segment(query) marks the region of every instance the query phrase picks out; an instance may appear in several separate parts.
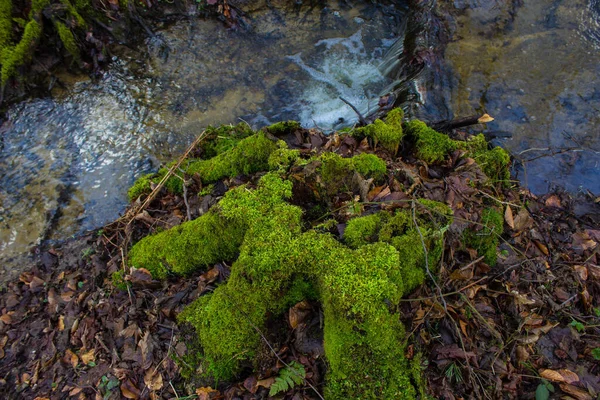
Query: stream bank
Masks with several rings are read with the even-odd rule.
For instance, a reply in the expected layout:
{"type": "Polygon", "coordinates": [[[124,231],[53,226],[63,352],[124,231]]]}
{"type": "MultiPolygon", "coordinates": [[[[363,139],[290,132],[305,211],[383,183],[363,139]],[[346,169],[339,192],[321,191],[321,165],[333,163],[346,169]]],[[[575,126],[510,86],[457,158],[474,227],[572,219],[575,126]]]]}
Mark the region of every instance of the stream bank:
{"type": "MultiPolygon", "coordinates": [[[[415,215],[405,221],[423,227],[440,216],[418,217],[413,208],[417,199],[427,199],[430,208],[437,200],[452,210],[453,222],[444,232],[442,252],[425,250],[438,279],[418,286],[402,299],[376,297],[382,312],[400,314],[408,336],[396,361],[407,360],[418,369],[411,385],[437,397],[528,398],[543,390],[559,391],[584,399],[600,390],[596,357],[600,284],[598,220],[600,209],[596,198],[573,198],[561,192],[539,198],[520,186],[491,180],[484,172],[489,151],[482,137],[470,139],[485,147],[469,145],[466,152],[415,120],[403,125],[402,147],[384,139],[387,126],[398,132],[396,118],[376,122],[377,128],[326,136],[319,131],[300,128],[298,124],[279,124],[264,130],[263,139],[272,142],[273,161],[240,174],[233,159],[213,156],[220,151],[241,151],[255,161],[246,141],[232,142],[225,133],[244,132],[248,126],[223,126],[213,138],[192,151],[190,167],[226,174],[211,184],[204,172],[159,190],[144,210],[139,208],[153,184],[137,192],[130,212],[122,220],[78,241],[43,253],[38,265],[8,284],[0,300],[3,311],[0,326],[2,391],[8,398],[40,396],[49,398],[101,396],[105,398],[166,398],[179,397],[264,399],[288,364],[305,371],[304,379],[281,392],[286,399],[312,399],[330,391],[330,364],[323,361],[322,302],[312,297],[270,313],[267,323],[259,323],[258,351],[253,359],[242,358],[231,382],[211,383],[204,354],[230,349],[213,334],[198,343],[198,334],[176,317],[193,301],[205,301],[240,279],[235,253],[217,262],[200,252],[200,260],[188,265],[185,248],[202,239],[203,229],[193,228],[185,243],[176,243],[186,229],[232,206],[230,218],[246,218],[256,213],[247,207],[270,208],[259,220],[283,215],[273,192],[253,207],[252,199],[261,180],[274,174],[288,177],[293,182],[289,210],[303,207],[301,230],[307,233],[315,230],[341,246],[373,246],[366,243],[384,235],[370,221],[386,213],[415,215]],[[128,243],[161,243],[147,234],[157,232],[164,237],[179,230],[163,250],[139,250],[127,256],[128,243]],[[351,156],[374,157],[365,170],[351,156]],[[335,181],[335,190],[324,181],[326,176],[335,181]],[[158,280],[163,267],[174,269],[158,280]],[[351,175],[349,168],[356,168],[363,173],[351,175]]],[[[240,314],[226,301],[215,309],[211,317],[231,324],[225,335],[248,331],[246,318],[252,318],[261,307],[240,314]],[[228,313],[238,317],[219,319],[228,313]]],[[[257,244],[240,251],[287,251],[295,247],[262,245],[265,232],[249,236],[257,244]]],[[[294,258],[263,258],[259,252],[244,255],[244,262],[261,259],[269,265],[294,258]]],[[[266,234],[284,238],[280,231],[294,225],[278,223],[266,234]]],[[[419,235],[413,234],[414,244],[400,249],[419,250],[419,235]]],[[[232,291],[224,299],[236,299],[245,292],[232,291]]],[[[364,271],[367,277],[377,273],[374,266],[364,271]]],[[[506,163],[502,169],[485,169],[489,173],[506,171],[506,163]]]]}

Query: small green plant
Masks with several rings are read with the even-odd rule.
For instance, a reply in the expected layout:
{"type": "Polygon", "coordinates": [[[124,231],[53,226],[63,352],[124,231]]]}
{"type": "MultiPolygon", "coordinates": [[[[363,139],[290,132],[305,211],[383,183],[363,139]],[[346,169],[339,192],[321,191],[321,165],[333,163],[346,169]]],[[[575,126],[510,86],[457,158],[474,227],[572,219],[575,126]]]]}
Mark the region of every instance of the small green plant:
{"type": "Polygon", "coordinates": [[[278,377],[276,377],[274,382],[270,388],[269,396],[273,396],[279,393],[287,391],[294,388],[295,386],[303,383],[306,375],[306,371],[303,365],[293,360],[288,367],[283,368],[280,372],[278,377]]]}
{"type": "Polygon", "coordinates": [[[593,307],[593,311],[595,315],[595,316],[600,318],[600,307],[595,307],[594,309],[593,307]]]}
{"type": "Polygon", "coordinates": [[[86,260],[90,258],[94,253],[95,255],[95,250],[92,248],[91,247],[84,249],[81,253],[82,259],[86,260]]]}
{"type": "Polygon", "coordinates": [[[538,386],[536,390],[536,400],[548,400],[551,392],[552,394],[555,390],[552,384],[547,381],[548,380],[542,379],[542,381],[538,386]]]}
{"type": "Polygon", "coordinates": [[[100,380],[97,388],[103,395],[103,399],[107,399],[111,397],[112,391],[116,388],[118,388],[120,384],[119,380],[115,377],[108,378],[105,374],[100,380]]]}
{"type": "Polygon", "coordinates": [[[453,381],[457,383],[461,383],[463,380],[462,372],[459,366],[454,362],[452,362],[447,368],[445,372],[446,377],[451,381],[453,381]]]}
{"type": "Polygon", "coordinates": [[[579,333],[581,333],[585,331],[585,325],[582,323],[573,319],[569,325],[576,329],[579,333]]]}
{"type": "Polygon", "coordinates": [[[592,350],[591,353],[594,359],[600,361],[600,347],[599,347],[592,350]]]}

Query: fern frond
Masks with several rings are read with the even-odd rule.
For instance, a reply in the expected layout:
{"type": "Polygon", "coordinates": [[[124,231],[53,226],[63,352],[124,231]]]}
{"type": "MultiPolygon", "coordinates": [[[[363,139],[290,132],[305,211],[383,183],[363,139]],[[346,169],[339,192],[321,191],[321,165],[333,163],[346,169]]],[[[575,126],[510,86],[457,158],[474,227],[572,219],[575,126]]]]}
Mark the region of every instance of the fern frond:
{"type": "Polygon", "coordinates": [[[297,385],[299,385],[303,383],[306,375],[306,371],[303,365],[293,360],[289,365],[289,367],[286,367],[281,370],[278,376],[270,387],[269,396],[273,396],[279,393],[287,391],[293,389],[297,385]]]}

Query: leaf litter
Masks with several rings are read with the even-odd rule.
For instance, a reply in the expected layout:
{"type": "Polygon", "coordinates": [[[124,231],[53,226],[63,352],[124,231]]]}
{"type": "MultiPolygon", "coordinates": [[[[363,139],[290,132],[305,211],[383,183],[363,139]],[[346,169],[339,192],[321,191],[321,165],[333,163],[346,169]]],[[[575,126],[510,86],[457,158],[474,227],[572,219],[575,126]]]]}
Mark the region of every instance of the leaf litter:
{"type": "MultiPolygon", "coordinates": [[[[407,359],[422,353],[422,366],[430,395],[439,398],[547,398],[555,393],[579,400],[597,398],[600,393],[600,362],[596,356],[600,347],[600,206],[593,195],[571,195],[560,191],[539,197],[522,188],[475,184],[485,178],[476,163],[455,153],[443,165],[429,166],[406,153],[395,159],[379,149],[376,154],[386,160],[390,172],[386,183],[378,186],[358,178],[355,193],[334,194],[332,201],[338,232],[342,235],[347,218],[367,210],[409,207],[407,200],[417,197],[444,202],[452,208],[455,216],[437,274],[437,287],[430,282],[418,288],[399,304],[408,333],[407,359]],[[481,220],[485,201],[491,200],[503,209],[504,231],[500,239],[497,264],[493,266],[462,241],[462,234],[469,229],[483,234],[481,220]]],[[[324,378],[322,315],[319,305],[306,300],[291,307],[283,318],[272,322],[273,330],[263,334],[276,355],[266,347],[257,370],[250,370],[236,382],[221,382],[214,388],[196,379],[183,379],[186,360],[193,352],[193,332],[176,322],[177,313],[203,293],[228,279],[230,266],[222,262],[199,274],[156,281],[146,269],[125,269],[123,244],[159,229],[167,229],[206,212],[229,187],[257,180],[254,175],[221,180],[209,195],[186,198],[163,191],[126,227],[119,225],[41,251],[38,262],[16,280],[5,284],[0,299],[0,392],[5,398],[144,399],[259,399],[281,391],[277,397],[297,400],[319,398],[308,386],[322,387],[324,378]],[[119,286],[113,278],[114,272],[123,276],[119,286]],[[302,379],[291,373],[302,370],[302,379]]],[[[325,149],[349,156],[358,152],[375,152],[369,142],[336,135],[328,137],[316,130],[297,129],[284,140],[305,155],[325,149]]],[[[320,190],[307,168],[292,175],[306,203],[320,190]]]]}

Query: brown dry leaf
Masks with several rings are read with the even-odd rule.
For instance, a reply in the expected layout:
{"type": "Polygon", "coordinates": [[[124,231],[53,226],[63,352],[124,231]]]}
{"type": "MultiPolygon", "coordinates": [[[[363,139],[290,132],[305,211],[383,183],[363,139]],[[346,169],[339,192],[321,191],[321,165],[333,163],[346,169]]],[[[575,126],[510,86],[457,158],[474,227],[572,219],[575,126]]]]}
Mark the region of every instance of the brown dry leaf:
{"type": "Polygon", "coordinates": [[[512,290],[511,293],[514,297],[518,305],[528,305],[535,304],[535,301],[527,298],[526,296],[519,293],[515,290],[512,290]]]}
{"type": "Polygon", "coordinates": [[[92,349],[82,354],[80,354],[81,361],[85,364],[87,365],[88,364],[91,362],[95,361],[95,351],[96,350],[92,349]]]}
{"type": "Polygon", "coordinates": [[[514,229],[515,227],[513,214],[510,206],[508,205],[507,204],[504,217],[507,224],[511,229],[514,229]]]}
{"type": "Polygon", "coordinates": [[[138,345],[141,350],[142,358],[142,367],[145,371],[152,365],[153,361],[153,352],[154,346],[150,334],[149,329],[144,335],[142,339],[139,341],[138,345]]]}
{"type": "Polygon", "coordinates": [[[517,361],[522,362],[527,361],[530,355],[526,347],[522,346],[517,346],[516,350],[517,360],[517,361]]]}
{"type": "Polygon", "coordinates": [[[71,290],[68,290],[60,294],[61,299],[65,302],[67,302],[71,301],[72,298],[75,293],[75,292],[71,290]]]}
{"type": "Polygon", "coordinates": [[[453,271],[449,278],[451,280],[471,280],[473,277],[473,270],[472,268],[468,268],[466,269],[462,269],[453,271]]]}
{"type": "Polygon", "coordinates": [[[556,195],[551,195],[545,201],[545,205],[548,207],[562,208],[561,202],[558,196],[556,195]]]}
{"type": "Polygon", "coordinates": [[[68,348],[65,352],[65,356],[63,358],[64,361],[71,364],[73,368],[76,368],[79,362],[79,359],[77,355],[69,349],[68,348]]]}
{"type": "Polygon", "coordinates": [[[391,194],[391,190],[390,190],[389,186],[388,186],[379,192],[373,199],[373,201],[378,201],[387,196],[391,194]]]}
{"type": "Polygon", "coordinates": [[[563,369],[555,370],[545,369],[540,372],[541,377],[550,381],[557,382],[569,383],[570,384],[576,382],[580,380],[577,374],[567,369],[563,369]]]}
{"type": "Polygon", "coordinates": [[[588,277],[588,268],[582,265],[576,265],[574,268],[581,280],[586,281],[588,277]]]}
{"type": "Polygon", "coordinates": [[[46,397],[35,397],[34,400],[50,400],[50,398],[46,397]]]}
{"type": "Polygon", "coordinates": [[[574,397],[578,400],[593,400],[593,397],[586,391],[585,390],[575,386],[569,384],[563,383],[559,384],[559,385],[562,391],[563,391],[574,397]]]}
{"type": "Polygon", "coordinates": [[[62,315],[59,317],[58,324],[58,328],[61,332],[65,329],[65,325],[64,320],[65,319],[64,315],[62,315]]]}
{"type": "Polygon", "coordinates": [[[125,398],[132,399],[138,399],[140,396],[140,392],[139,390],[133,383],[130,379],[127,379],[126,381],[122,383],[120,387],[121,393],[125,398]]]}
{"type": "Polygon", "coordinates": [[[200,281],[207,283],[211,283],[215,281],[218,277],[220,273],[219,269],[216,267],[214,267],[200,276],[200,281]]]}
{"type": "Polygon", "coordinates": [[[311,309],[310,304],[306,300],[302,300],[304,301],[298,303],[289,309],[289,321],[292,329],[296,329],[299,324],[303,322],[310,313],[311,309]]]}
{"type": "Polygon", "coordinates": [[[536,335],[542,334],[540,333],[546,334],[552,329],[558,325],[560,324],[558,323],[553,323],[547,322],[546,325],[545,325],[541,327],[531,329],[531,331],[530,332],[536,335]]]}
{"type": "Polygon", "coordinates": [[[198,388],[196,389],[196,393],[198,397],[198,400],[209,400],[213,399],[218,396],[220,392],[210,387],[201,387],[203,388],[198,388]]]}
{"type": "Polygon", "coordinates": [[[463,321],[464,320],[459,320],[459,322],[461,330],[465,337],[468,337],[467,330],[466,331],[467,326],[467,322],[463,321]]]}
{"type": "Polygon", "coordinates": [[[84,388],[78,387],[74,387],[73,389],[69,391],[69,396],[72,397],[77,395],[81,393],[83,389],[84,388]]]}
{"type": "Polygon", "coordinates": [[[59,297],[56,292],[54,288],[50,288],[48,292],[47,301],[48,299],[48,307],[50,312],[53,313],[57,312],[59,303],[59,297]]]}
{"type": "Polygon", "coordinates": [[[530,215],[526,208],[522,208],[514,219],[514,230],[518,232],[520,232],[527,228],[533,224],[533,220],[530,215]]]}
{"type": "Polygon", "coordinates": [[[537,334],[532,334],[534,335],[521,336],[516,339],[521,343],[526,344],[532,344],[536,343],[539,339],[539,335],[537,334]]]}
{"type": "Polygon", "coordinates": [[[257,386],[261,386],[267,388],[267,389],[271,387],[275,380],[275,377],[272,377],[261,380],[260,379],[257,383],[257,386]]]}
{"type": "Polygon", "coordinates": [[[580,249],[584,251],[595,247],[598,244],[593,240],[592,240],[588,234],[584,232],[578,232],[572,235],[572,242],[574,249],[580,249]]]}
{"type": "Polygon", "coordinates": [[[152,391],[157,391],[163,388],[163,381],[162,374],[154,368],[149,368],[144,375],[144,382],[148,388],[152,391]]]}
{"type": "Polygon", "coordinates": [[[537,247],[544,255],[548,256],[549,254],[548,248],[545,245],[538,241],[534,240],[534,242],[537,247]]]}
{"type": "Polygon", "coordinates": [[[139,268],[133,270],[130,275],[125,278],[133,284],[142,286],[147,285],[152,283],[153,279],[151,273],[147,269],[143,268],[139,268]]]}
{"type": "Polygon", "coordinates": [[[486,289],[487,287],[487,285],[473,285],[465,290],[465,292],[468,298],[472,300],[481,288],[482,289],[486,289]]]}
{"type": "Polygon", "coordinates": [[[9,325],[12,323],[12,319],[11,314],[13,314],[13,312],[11,311],[6,314],[4,314],[1,316],[0,317],[0,321],[7,325],[9,325]]]}

